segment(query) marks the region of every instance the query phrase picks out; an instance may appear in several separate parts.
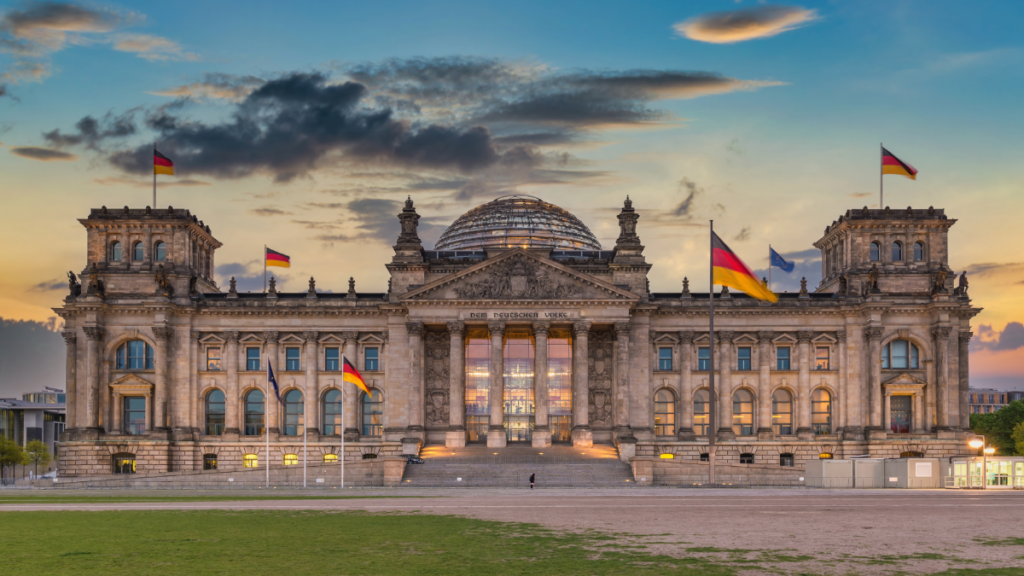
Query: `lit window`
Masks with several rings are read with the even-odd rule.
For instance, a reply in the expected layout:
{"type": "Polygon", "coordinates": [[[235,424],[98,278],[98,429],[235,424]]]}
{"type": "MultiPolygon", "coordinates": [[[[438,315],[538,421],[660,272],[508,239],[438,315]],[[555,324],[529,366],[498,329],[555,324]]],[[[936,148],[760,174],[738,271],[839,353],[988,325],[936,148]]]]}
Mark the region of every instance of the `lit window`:
{"type": "Polygon", "coordinates": [[[146,432],[145,422],[146,408],[146,397],[123,397],[123,413],[124,433],[131,435],[140,435],[146,432]]]}
{"type": "Polygon", "coordinates": [[[283,463],[285,466],[298,465],[298,458],[296,454],[285,454],[283,458],[283,463]]]}
{"type": "Polygon", "coordinates": [[[739,347],[737,350],[737,369],[740,371],[748,371],[752,369],[751,360],[751,347],[739,347]]]}
{"type": "Polygon", "coordinates": [[[135,455],[131,453],[117,453],[112,456],[112,465],[114,474],[132,474],[136,473],[136,462],[135,455]]]}
{"type": "Polygon", "coordinates": [[[226,412],[225,407],[225,395],[220,389],[214,389],[207,394],[206,399],[206,435],[221,435],[224,429],[226,412]]]}
{"type": "Polygon", "coordinates": [[[924,244],[921,242],[915,242],[913,250],[913,257],[914,261],[924,261],[924,244]]]}
{"type": "Polygon", "coordinates": [[[325,371],[339,371],[339,347],[329,347],[325,349],[325,371]]]}
{"type": "Polygon", "coordinates": [[[166,261],[166,244],[162,241],[158,241],[155,245],[155,257],[156,261],[166,261]]]}
{"type": "Polygon", "coordinates": [[[816,434],[831,434],[831,394],[826,390],[819,388],[812,393],[812,428],[816,434]]]}
{"type": "Polygon", "coordinates": [[[709,427],[709,393],[707,389],[700,389],[694,396],[694,431],[697,436],[707,436],[709,427]]]}
{"type": "Polygon", "coordinates": [[[905,340],[895,340],[883,346],[882,357],[882,368],[887,369],[919,369],[919,350],[915,345],[905,340]]]}
{"type": "Polygon", "coordinates": [[[244,434],[248,436],[257,436],[263,434],[265,422],[264,417],[264,394],[259,390],[251,390],[245,397],[244,407],[245,409],[245,416],[244,434]]]}
{"type": "Polygon", "coordinates": [[[299,363],[300,351],[299,347],[286,347],[286,360],[285,371],[299,371],[300,367],[299,363]]]}
{"type": "Polygon", "coordinates": [[[793,454],[789,453],[781,453],[779,461],[780,466],[787,467],[794,467],[794,459],[793,454]]]}
{"type": "Polygon", "coordinates": [[[903,246],[900,242],[893,242],[892,247],[892,259],[895,263],[903,260],[902,253],[903,246]]]}
{"type": "Polygon", "coordinates": [[[251,371],[260,371],[260,349],[256,347],[250,347],[246,349],[246,356],[247,360],[246,365],[246,370],[251,371]]]}
{"type": "Polygon", "coordinates": [[[283,434],[286,436],[297,436],[304,433],[304,405],[302,392],[296,389],[292,389],[285,393],[284,398],[284,427],[283,434]]]}
{"type": "Polygon", "coordinates": [[[732,425],[734,433],[738,436],[748,436],[753,434],[753,397],[751,393],[745,389],[741,389],[736,391],[733,397],[733,421],[732,425]]]}
{"type": "Polygon", "coordinates": [[[207,347],[207,354],[206,371],[221,371],[221,347],[207,347]]]}
{"type": "Polygon", "coordinates": [[[672,436],[675,432],[675,400],[674,395],[670,390],[662,389],[657,392],[655,398],[655,433],[659,436],[672,436]]]}
{"type": "Polygon", "coordinates": [[[361,395],[362,397],[362,436],[378,437],[382,435],[383,427],[382,417],[383,413],[383,404],[381,392],[372,389],[372,394],[368,396],[364,391],[361,395]]]}
{"type": "Polygon", "coordinates": [[[791,368],[790,358],[791,360],[791,349],[788,347],[779,347],[777,350],[777,370],[784,371],[789,371],[791,368]]]}
{"type": "Polygon", "coordinates": [[[332,389],[327,391],[323,398],[323,434],[329,436],[341,435],[342,413],[342,394],[336,389],[332,389]]]}
{"type": "Polygon", "coordinates": [[[203,470],[217,470],[217,454],[205,454],[203,458],[203,470]]]}
{"type": "Polygon", "coordinates": [[[781,389],[775,391],[772,396],[772,423],[774,435],[792,435],[792,395],[786,390],[781,389]]]}
{"type": "Polygon", "coordinates": [[[120,242],[112,242],[110,249],[110,261],[121,261],[122,257],[122,246],[120,242]]]}
{"type": "Polygon", "coordinates": [[[741,453],[740,456],[740,464],[754,464],[754,455],[751,453],[741,453]]]}
{"type": "Polygon", "coordinates": [[[829,347],[816,347],[816,370],[830,370],[829,361],[829,347]]]}
{"type": "Polygon", "coordinates": [[[820,453],[819,455],[819,459],[824,460],[829,460],[833,459],[833,454],[831,453],[820,453]]]}
{"type": "Polygon", "coordinates": [[[258,468],[258,458],[256,454],[245,454],[243,457],[243,468],[258,468]]]}
{"type": "Polygon", "coordinates": [[[698,347],[698,371],[709,371],[710,361],[710,349],[707,347],[698,347]]]}
{"type": "Polygon", "coordinates": [[[334,454],[324,454],[323,457],[323,462],[326,463],[330,463],[337,462],[338,460],[338,455],[334,454]]]}
{"type": "Polygon", "coordinates": [[[150,370],[154,369],[154,352],[152,347],[148,344],[140,340],[131,340],[122,345],[117,349],[116,356],[116,368],[120,370],[150,370]]]}
{"type": "Polygon", "coordinates": [[[879,261],[880,249],[879,244],[876,242],[872,242],[870,245],[869,259],[872,261],[879,261]]]}
{"type": "Polygon", "coordinates": [[[672,370],[672,349],[668,347],[662,347],[658,349],[658,370],[664,371],[668,371],[672,370]]]}
{"type": "Polygon", "coordinates": [[[133,245],[132,258],[133,261],[142,261],[144,256],[144,246],[142,242],[137,242],[133,245]]]}
{"type": "Polygon", "coordinates": [[[365,371],[372,372],[379,370],[379,349],[375,347],[370,347],[365,349],[365,363],[364,367],[365,371]]]}

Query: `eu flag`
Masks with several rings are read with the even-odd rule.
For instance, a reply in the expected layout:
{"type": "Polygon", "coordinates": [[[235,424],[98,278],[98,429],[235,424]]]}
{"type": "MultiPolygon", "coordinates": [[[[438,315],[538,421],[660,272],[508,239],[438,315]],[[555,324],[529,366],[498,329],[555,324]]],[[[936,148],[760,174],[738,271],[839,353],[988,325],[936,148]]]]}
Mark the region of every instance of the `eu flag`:
{"type": "Polygon", "coordinates": [[[796,263],[793,262],[788,262],[784,259],[772,248],[770,248],[770,265],[781,269],[786,272],[792,272],[796,263]]]}
{"type": "Polygon", "coordinates": [[[268,380],[273,386],[274,391],[277,398],[279,402],[283,404],[279,391],[278,385],[275,378],[270,360],[268,358],[268,380]]]}

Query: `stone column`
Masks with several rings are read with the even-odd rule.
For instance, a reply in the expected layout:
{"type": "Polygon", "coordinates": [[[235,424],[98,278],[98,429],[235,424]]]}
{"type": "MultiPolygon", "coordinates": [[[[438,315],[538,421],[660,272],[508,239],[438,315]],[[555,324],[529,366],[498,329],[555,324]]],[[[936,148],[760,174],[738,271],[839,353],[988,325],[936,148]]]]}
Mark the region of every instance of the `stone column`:
{"type": "Polygon", "coordinates": [[[944,430],[949,428],[949,383],[948,379],[949,371],[949,360],[948,356],[949,338],[951,331],[950,327],[944,326],[938,326],[931,329],[934,337],[936,381],[936,402],[937,430],[944,430]]]}
{"type": "Polygon", "coordinates": [[[307,438],[316,441],[319,436],[321,427],[320,422],[318,369],[318,341],[319,333],[315,331],[307,331],[303,333],[305,351],[305,372],[304,405],[305,414],[304,423],[307,438]]]}
{"type": "Polygon", "coordinates": [[[149,264],[154,260],[154,256],[152,253],[152,229],[148,227],[143,229],[143,264],[149,264]]]}
{"type": "Polygon", "coordinates": [[[883,426],[881,376],[881,343],[882,329],[878,327],[869,327],[864,330],[865,336],[868,340],[868,376],[867,380],[868,386],[867,397],[869,405],[869,430],[884,430],[883,426]]]}
{"type": "Polygon", "coordinates": [[[536,448],[546,448],[551,446],[551,433],[549,425],[548,348],[547,343],[550,326],[548,322],[534,322],[533,327],[535,346],[534,379],[535,405],[535,424],[532,439],[532,446],[536,448]]]}
{"type": "MultiPolygon", "coordinates": [[[[173,334],[173,329],[165,326],[157,326],[152,328],[156,344],[155,351],[155,376],[153,406],[152,408],[154,431],[165,431],[171,428],[170,417],[173,413],[172,403],[167,384],[167,369],[169,358],[168,352],[169,348],[168,343],[173,334]]],[[[172,426],[176,427],[180,424],[175,422],[172,426]]]]}
{"type": "MultiPolygon", "coordinates": [[[[267,396],[265,405],[266,411],[266,426],[272,440],[276,440],[280,433],[279,403],[272,385],[267,388],[267,396]]],[[[263,367],[264,371],[274,364],[278,364],[279,357],[278,350],[279,331],[267,331],[263,333],[266,344],[266,356],[268,366],[263,367]]],[[[282,373],[282,368],[279,364],[276,369],[276,374],[282,373]]],[[[278,383],[279,389],[282,383],[278,383]]]]}
{"type": "Polygon", "coordinates": [[[772,331],[758,331],[758,359],[759,367],[758,394],[759,398],[758,407],[758,425],[757,434],[759,439],[769,440],[773,437],[771,385],[770,377],[771,373],[771,340],[774,334],[772,331]]]}
{"type": "Polygon", "coordinates": [[[627,438],[633,436],[630,426],[630,408],[631,398],[629,381],[630,361],[630,337],[632,327],[630,321],[614,323],[615,338],[614,349],[615,357],[613,383],[613,441],[622,438],[627,438]]]}
{"type": "Polygon", "coordinates": [[[466,443],[465,414],[465,344],[464,339],[465,325],[462,321],[447,322],[450,337],[449,370],[450,375],[449,386],[449,427],[446,433],[445,444],[448,448],[464,448],[466,443]]]}
{"type": "Polygon", "coordinates": [[[99,431],[99,396],[101,364],[100,350],[104,334],[104,328],[96,326],[83,328],[87,338],[87,388],[78,396],[81,403],[78,412],[78,420],[87,428],[94,431],[99,431]]]}
{"type": "Polygon", "coordinates": [[[813,439],[814,434],[811,425],[811,413],[810,370],[811,351],[810,342],[814,332],[800,330],[797,334],[798,340],[799,367],[798,378],[798,420],[797,435],[802,439],[813,439]]]}
{"type": "Polygon", "coordinates": [[[588,363],[589,353],[588,339],[591,322],[582,320],[574,322],[573,381],[573,428],[571,434],[573,447],[589,447],[593,445],[592,432],[589,425],[589,367],[588,363]]]}
{"type": "MultiPolygon", "coordinates": [[[[722,331],[717,334],[718,338],[719,352],[717,356],[719,365],[719,380],[717,385],[719,402],[718,407],[719,416],[718,421],[718,437],[724,440],[735,439],[735,433],[732,427],[732,411],[733,407],[732,394],[731,368],[734,357],[732,353],[734,332],[729,331],[722,331]]],[[[709,368],[714,369],[714,365],[709,368]]]]}
{"type": "MultiPolygon", "coordinates": [[[[116,392],[111,393],[111,399],[113,406],[112,415],[109,430],[110,433],[115,434],[122,434],[125,432],[121,420],[123,412],[122,399],[121,393],[116,392]]],[[[148,420],[148,415],[146,419],[148,420]]]]}
{"type": "Polygon", "coordinates": [[[834,403],[839,412],[836,419],[836,429],[845,431],[849,417],[849,402],[850,394],[847,388],[847,374],[846,370],[847,362],[847,355],[846,344],[847,336],[845,330],[838,330],[836,334],[838,342],[837,345],[837,364],[836,369],[838,373],[838,398],[834,399],[834,403]]]}
{"type": "Polygon", "coordinates": [[[886,434],[892,433],[891,420],[891,393],[887,391],[883,391],[883,428],[886,434]]]}
{"type": "Polygon", "coordinates": [[[239,332],[234,331],[223,332],[226,343],[222,358],[222,365],[226,370],[226,381],[225,426],[224,437],[231,436],[235,439],[241,433],[242,419],[242,410],[240,410],[243,400],[240,395],[238,374],[239,362],[239,332]]]}
{"type": "MultiPolygon", "coordinates": [[[[198,375],[200,367],[199,350],[199,340],[203,334],[198,331],[190,331],[189,337],[190,349],[188,383],[189,381],[188,402],[189,417],[184,425],[188,425],[193,433],[205,434],[205,420],[204,416],[205,408],[199,409],[204,403],[200,402],[198,391],[199,384],[198,375]]],[[[222,346],[222,369],[225,351],[222,346]]],[[[231,400],[226,396],[225,405],[231,400]]]]}
{"type": "Polygon", "coordinates": [[[76,348],[77,340],[77,333],[73,330],[66,330],[61,332],[66,344],[66,384],[65,389],[67,401],[66,420],[66,428],[70,430],[77,427],[75,411],[78,405],[78,400],[76,396],[77,384],[77,375],[76,371],[77,361],[77,352],[76,348]]]}
{"type": "Polygon", "coordinates": [[[918,390],[913,394],[912,401],[912,431],[915,433],[924,433],[922,426],[923,398],[922,390],[918,390]]]}
{"type": "Polygon", "coordinates": [[[503,338],[505,327],[505,322],[490,322],[488,325],[491,341],[490,394],[490,423],[487,436],[487,447],[505,447],[507,439],[503,424],[504,410],[503,347],[503,338]]]}
{"type": "Polygon", "coordinates": [[[690,331],[681,331],[678,333],[680,340],[680,395],[677,412],[679,416],[677,424],[677,439],[681,441],[691,441],[696,439],[693,427],[693,402],[692,357],[693,353],[692,346],[694,333],[690,331]]]}
{"type": "MultiPolygon", "coordinates": [[[[359,399],[361,391],[355,384],[347,383],[342,379],[343,408],[344,432],[346,440],[357,441],[361,433],[358,410],[359,406],[359,399]]],[[[358,332],[352,331],[346,331],[341,334],[344,341],[344,359],[350,362],[354,366],[358,365],[357,356],[357,348],[358,332]]],[[[420,324],[420,330],[418,340],[422,334],[422,324],[420,324]]],[[[412,337],[410,331],[410,344],[412,344],[412,337]]],[[[411,389],[410,396],[414,393],[411,389]]]]}
{"type": "Polygon", "coordinates": [[[421,439],[425,439],[424,432],[425,409],[424,362],[424,327],[422,322],[407,322],[407,329],[409,334],[410,364],[409,425],[407,429],[407,436],[421,439]]]}
{"type": "Polygon", "coordinates": [[[969,342],[972,336],[972,332],[960,331],[958,337],[959,347],[958,351],[959,355],[959,380],[958,384],[959,402],[959,426],[961,430],[969,430],[969,404],[968,400],[969,388],[969,342]]]}

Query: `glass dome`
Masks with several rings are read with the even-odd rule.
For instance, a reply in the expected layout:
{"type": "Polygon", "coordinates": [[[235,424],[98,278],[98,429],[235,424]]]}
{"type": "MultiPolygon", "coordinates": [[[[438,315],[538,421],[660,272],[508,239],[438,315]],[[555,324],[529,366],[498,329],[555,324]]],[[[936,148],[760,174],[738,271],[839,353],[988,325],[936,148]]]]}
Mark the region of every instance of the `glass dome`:
{"type": "Polygon", "coordinates": [[[510,195],[501,197],[473,209],[459,217],[441,236],[434,250],[474,250],[516,248],[547,248],[561,250],[602,250],[594,234],[577,218],[566,210],[535,197],[522,195],[510,195]]]}

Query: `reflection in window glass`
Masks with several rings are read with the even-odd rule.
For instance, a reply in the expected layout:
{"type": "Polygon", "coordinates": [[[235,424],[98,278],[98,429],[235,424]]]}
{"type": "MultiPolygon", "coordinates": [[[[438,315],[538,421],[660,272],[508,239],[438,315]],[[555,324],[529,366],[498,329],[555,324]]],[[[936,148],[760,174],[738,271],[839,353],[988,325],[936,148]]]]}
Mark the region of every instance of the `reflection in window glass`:
{"type": "Polygon", "coordinates": [[[221,360],[221,347],[207,347],[207,354],[206,371],[219,371],[222,369],[221,360]]]}
{"type": "Polygon", "coordinates": [[[260,349],[257,347],[248,347],[246,350],[246,371],[260,371],[260,349]]]}
{"type": "Polygon", "coordinates": [[[534,422],[535,408],[533,378],[534,370],[534,344],[530,333],[509,332],[503,348],[504,410],[504,424],[508,441],[531,441],[534,422]]]}
{"type": "Polygon", "coordinates": [[[111,261],[121,261],[122,257],[122,248],[120,242],[115,242],[111,244],[110,257],[111,261]]]}
{"type": "Polygon", "coordinates": [[[490,341],[485,330],[481,332],[467,334],[466,355],[466,386],[465,399],[468,442],[485,441],[489,422],[490,406],[489,390],[490,386],[490,341]]]}
{"type": "Polygon", "coordinates": [[[694,431],[697,436],[707,436],[709,425],[709,391],[706,389],[700,389],[694,396],[694,431]]]}
{"type": "Polygon", "coordinates": [[[383,427],[383,404],[381,392],[377,390],[371,390],[371,395],[368,396],[365,392],[361,393],[362,413],[362,436],[378,437],[382,435],[383,427]]]}
{"type": "Polygon", "coordinates": [[[736,391],[733,397],[733,431],[738,436],[748,436],[753,434],[753,397],[751,393],[745,389],[741,389],[736,391]]]}
{"type": "Polygon", "coordinates": [[[826,390],[819,388],[812,393],[812,428],[816,434],[831,434],[831,394],[826,390]]]}
{"type": "Polygon", "coordinates": [[[284,427],[283,434],[287,436],[296,436],[304,433],[304,405],[302,392],[296,389],[288,391],[284,397],[284,427]]]}
{"type": "Polygon", "coordinates": [[[300,348],[296,347],[286,347],[286,358],[285,371],[300,371],[300,348]]]}
{"type": "Polygon", "coordinates": [[[216,389],[209,392],[206,397],[206,425],[205,434],[210,435],[222,435],[225,423],[225,395],[221,390],[216,389]]]}
{"type": "Polygon", "coordinates": [[[879,261],[880,248],[878,242],[873,242],[870,244],[869,257],[870,261],[879,261]]]}
{"type": "Polygon", "coordinates": [[[792,435],[792,395],[786,390],[781,389],[775,391],[772,396],[772,421],[773,433],[776,435],[792,435]]]}
{"type": "Polygon", "coordinates": [[[550,330],[547,347],[548,355],[548,379],[549,425],[553,442],[567,442],[571,441],[572,415],[572,348],[570,334],[566,331],[550,330]]]}
{"type": "Polygon", "coordinates": [[[655,433],[659,436],[670,436],[675,434],[675,400],[674,395],[670,390],[662,389],[657,392],[655,398],[655,433]]]}
{"type": "Polygon", "coordinates": [[[155,246],[155,257],[156,261],[166,261],[166,244],[162,241],[158,241],[155,246]]]}
{"type": "Polygon", "coordinates": [[[365,364],[364,369],[367,371],[379,371],[379,348],[375,347],[370,347],[365,349],[365,364]]]}
{"type": "Polygon", "coordinates": [[[265,423],[264,418],[264,395],[262,391],[256,390],[252,390],[246,395],[244,404],[245,414],[244,435],[253,436],[264,434],[264,427],[265,423]]]}
{"type": "Polygon", "coordinates": [[[124,433],[131,435],[137,435],[144,434],[146,430],[145,424],[146,404],[146,397],[123,397],[124,413],[123,417],[124,427],[124,433]]]}
{"type": "Polygon", "coordinates": [[[143,260],[144,254],[144,246],[142,242],[136,242],[133,247],[133,261],[139,262],[143,260]]]}
{"type": "Polygon", "coordinates": [[[924,261],[924,244],[921,242],[916,242],[914,245],[914,261],[924,261]]]}
{"type": "Polygon", "coordinates": [[[331,389],[323,396],[323,434],[330,436],[340,435],[342,431],[342,396],[340,391],[336,389],[331,389]]]}
{"type": "Polygon", "coordinates": [[[816,362],[815,366],[816,370],[830,370],[830,360],[829,355],[830,351],[829,347],[816,347],[816,362]]]}

